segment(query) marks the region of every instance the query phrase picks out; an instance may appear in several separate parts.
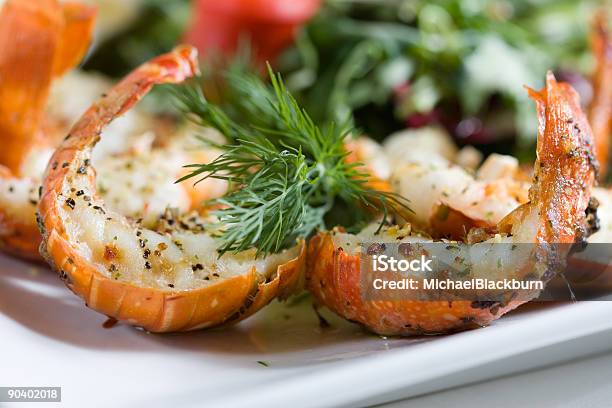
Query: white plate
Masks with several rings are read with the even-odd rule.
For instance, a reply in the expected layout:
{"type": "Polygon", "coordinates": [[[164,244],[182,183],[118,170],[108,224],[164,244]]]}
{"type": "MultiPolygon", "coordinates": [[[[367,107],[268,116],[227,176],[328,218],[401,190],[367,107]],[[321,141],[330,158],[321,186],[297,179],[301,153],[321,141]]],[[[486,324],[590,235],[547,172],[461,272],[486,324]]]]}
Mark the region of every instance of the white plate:
{"type": "Polygon", "coordinates": [[[81,301],[69,292],[54,274],[41,266],[37,267],[0,255],[0,386],[62,386],[63,407],[104,406],[182,406],[265,407],[359,406],[390,401],[596,353],[612,348],[612,302],[587,302],[572,304],[531,305],[507,316],[488,328],[444,337],[408,339],[385,339],[365,333],[358,327],[324,312],[332,327],[321,328],[308,300],[292,306],[275,304],[234,328],[181,335],[154,335],[120,325],[110,329],[102,328],[104,317],[84,307],[81,301]]]}

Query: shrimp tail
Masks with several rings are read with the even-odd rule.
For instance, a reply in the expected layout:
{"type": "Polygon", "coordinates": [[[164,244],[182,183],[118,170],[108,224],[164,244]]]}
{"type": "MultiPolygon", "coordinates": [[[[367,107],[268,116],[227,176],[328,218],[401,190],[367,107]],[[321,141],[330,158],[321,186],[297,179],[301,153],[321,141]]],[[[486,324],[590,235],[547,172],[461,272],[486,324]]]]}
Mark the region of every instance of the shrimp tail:
{"type": "Polygon", "coordinates": [[[0,137],[3,147],[0,151],[0,164],[6,166],[15,175],[19,175],[22,162],[32,148],[44,144],[45,140],[41,127],[52,80],[78,63],[83,56],[90,43],[96,11],[93,7],[70,3],[62,5],[56,0],[8,0],[0,12],[0,137]]]}
{"type": "Polygon", "coordinates": [[[15,0],[6,2],[0,13],[0,77],[3,81],[0,85],[0,136],[3,146],[0,150],[0,163],[9,168],[14,174],[18,174],[22,160],[32,146],[38,144],[41,138],[39,131],[53,75],[53,65],[54,51],[58,46],[61,27],[61,10],[55,0],[15,0]]]}
{"type": "Polygon", "coordinates": [[[586,213],[598,170],[598,162],[595,156],[594,136],[586,116],[581,109],[578,93],[568,84],[557,82],[552,72],[548,72],[546,79],[546,86],[543,90],[537,91],[528,88],[529,95],[535,101],[539,123],[538,128],[537,153],[533,183],[529,193],[530,205],[535,207],[540,218],[534,243],[549,243],[570,244],[582,239],[586,232],[586,213]]]}
{"type": "Polygon", "coordinates": [[[53,67],[53,75],[57,77],[61,76],[74,67],[83,59],[89,47],[93,34],[97,13],[97,8],[79,3],[64,3],[62,6],[63,19],[64,23],[60,35],[60,42],[54,58],[53,67]]]}
{"type": "Polygon", "coordinates": [[[589,118],[593,131],[595,139],[597,157],[600,165],[600,176],[603,180],[607,174],[610,146],[610,135],[612,128],[611,124],[612,120],[612,42],[607,21],[607,15],[602,11],[596,15],[593,25],[591,37],[591,46],[597,62],[596,68],[592,80],[594,93],[592,102],[589,108],[589,118]]]}

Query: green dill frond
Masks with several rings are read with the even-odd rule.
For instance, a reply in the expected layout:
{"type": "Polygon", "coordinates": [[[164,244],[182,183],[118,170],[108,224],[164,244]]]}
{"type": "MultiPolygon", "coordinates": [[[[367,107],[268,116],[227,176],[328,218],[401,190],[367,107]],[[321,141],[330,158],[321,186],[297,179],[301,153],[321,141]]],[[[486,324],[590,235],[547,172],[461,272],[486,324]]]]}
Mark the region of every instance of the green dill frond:
{"type": "Polygon", "coordinates": [[[211,127],[217,129],[221,133],[229,140],[234,141],[240,134],[244,133],[239,124],[234,121],[219,107],[207,101],[197,79],[194,82],[175,90],[174,95],[181,111],[187,114],[190,120],[199,125],[205,127],[211,127]]]}
{"type": "Polygon", "coordinates": [[[332,125],[318,126],[287,90],[281,78],[268,67],[270,79],[269,86],[253,73],[229,69],[225,76],[227,99],[219,105],[212,104],[206,98],[198,83],[182,86],[176,95],[182,110],[199,125],[215,128],[228,138],[228,145],[214,144],[223,153],[211,163],[187,165],[193,171],[178,181],[194,179],[196,183],[208,178],[223,179],[231,184],[225,196],[211,202],[221,207],[215,213],[222,227],[219,232],[222,243],[218,250],[220,254],[256,248],[259,256],[274,253],[295,244],[296,240],[310,236],[317,230],[327,228],[326,217],[337,204],[351,207],[352,224],[363,221],[376,209],[386,216],[391,210],[408,209],[406,200],[395,194],[373,190],[366,185],[369,177],[358,163],[347,163],[345,142],[351,131],[349,127],[332,125]]]}

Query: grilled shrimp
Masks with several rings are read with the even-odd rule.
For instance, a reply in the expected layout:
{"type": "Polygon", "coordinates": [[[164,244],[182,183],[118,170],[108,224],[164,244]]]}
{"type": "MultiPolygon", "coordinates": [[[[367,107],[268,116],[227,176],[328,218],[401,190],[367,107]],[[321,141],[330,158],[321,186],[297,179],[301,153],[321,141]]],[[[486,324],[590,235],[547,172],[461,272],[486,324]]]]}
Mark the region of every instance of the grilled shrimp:
{"type": "Polygon", "coordinates": [[[426,127],[418,129],[408,129],[390,135],[381,145],[366,136],[361,136],[351,140],[347,144],[347,149],[350,153],[349,160],[357,161],[365,164],[371,175],[382,180],[388,180],[392,174],[392,170],[405,164],[412,164],[417,163],[424,164],[447,165],[454,164],[464,169],[473,170],[478,166],[482,159],[481,153],[472,146],[466,146],[460,150],[456,147],[449,134],[439,127],[426,127]]]}
{"type": "Polygon", "coordinates": [[[475,174],[473,170],[481,160],[480,154],[468,147],[458,150],[446,132],[436,128],[425,128],[416,130],[408,130],[392,135],[381,145],[365,137],[358,138],[348,146],[352,160],[362,162],[373,177],[389,183],[385,189],[395,191],[410,201],[413,212],[406,220],[435,237],[463,238],[471,227],[484,227],[495,226],[508,212],[527,201],[529,182],[519,167],[518,160],[512,157],[494,154],[487,159],[475,174]]]}
{"type": "Polygon", "coordinates": [[[181,213],[169,210],[150,229],[111,210],[101,197],[96,186],[96,176],[90,161],[92,148],[98,141],[105,126],[130,108],[156,84],[181,82],[197,72],[197,56],[194,48],[183,46],[168,54],[158,57],[138,68],[89,109],[73,128],[54,154],[47,169],[38,210],[43,239],[42,249],[47,259],[74,293],[83,298],[89,307],[106,315],[153,332],[188,331],[237,321],[250,315],[277,297],[286,297],[300,285],[306,251],[303,243],[287,251],[261,259],[256,258],[255,250],[220,257],[216,251],[219,241],[208,233],[202,219],[195,213],[181,213]]]}
{"type": "Polygon", "coordinates": [[[394,169],[390,182],[392,189],[409,200],[414,213],[408,220],[436,237],[463,238],[471,227],[493,227],[511,210],[528,201],[528,182],[522,178],[517,159],[512,157],[493,154],[485,161],[475,176],[459,166],[447,163],[434,163],[428,164],[415,162],[402,165],[394,169]]]}
{"type": "Polygon", "coordinates": [[[407,129],[390,135],[383,143],[383,151],[393,169],[405,164],[417,163],[443,165],[454,164],[468,170],[474,170],[482,160],[482,154],[472,146],[468,146],[458,149],[451,137],[444,129],[437,127],[425,127],[417,129],[407,129]]]}
{"type": "MultiPolygon", "coordinates": [[[[589,233],[589,220],[587,216],[596,167],[591,130],[585,116],[581,111],[577,94],[569,85],[557,82],[550,72],[547,77],[546,86],[542,91],[529,90],[530,95],[536,102],[539,121],[537,156],[534,170],[535,174],[527,202],[516,207],[492,228],[486,230],[475,228],[467,235],[477,234],[480,238],[475,246],[489,245],[493,243],[532,243],[538,252],[536,256],[525,257],[508,255],[503,268],[496,272],[489,262],[470,265],[474,274],[504,276],[518,270],[535,274],[545,282],[552,277],[548,265],[557,261],[559,254],[545,243],[570,244],[584,239],[589,233]]],[[[311,240],[309,247],[306,284],[317,300],[341,316],[356,322],[377,333],[384,335],[406,335],[428,333],[442,333],[486,325],[539,294],[535,291],[525,298],[514,299],[510,296],[506,301],[482,303],[467,300],[445,301],[394,300],[390,301],[367,300],[364,296],[360,270],[361,254],[360,243],[368,242],[421,243],[435,242],[414,232],[409,224],[403,227],[388,227],[377,236],[370,227],[357,236],[337,231],[321,233],[311,240]]]]}
{"type": "MultiPolygon", "coordinates": [[[[88,46],[95,15],[94,9],[76,4],[60,5],[57,1],[27,2],[10,1],[2,10],[0,31],[15,25],[28,42],[24,52],[13,43],[0,48],[0,93],[3,97],[0,103],[0,139],[4,143],[0,154],[0,248],[30,259],[41,260],[38,249],[41,240],[36,223],[35,210],[43,173],[56,144],[67,134],[70,126],[90,104],[109,87],[109,81],[99,76],[72,70],[61,79],[56,77],[77,62],[88,46]],[[61,30],[60,42],[52,53],[49,48],[48,39],[61,30]],[[39,27],[37,20],[45,21],[59,13],[63,15],[57,22],[39,27]],[[23,61],[27,56],[30,60],[28,64],[36,64],[36,69],[22,70],[23,61]],[[18,104],[23,99],[29,103],[18,104]]],[[[135,219],[154,219],[163,213],[168,205],[185,210],[198,208],[203,200],[220,196],[225,190],[225,183],[211,180],[194,187],[174,184],[175,180],[184,174],[183,164],[193,162],[207,162],[216,156],[214,150],[196,151],[188,145],[190,129],[177,129],[170,125],[171,141],[163,146],[153,146],[163,126],[156,126],[156,133],[147,129],[157,124],[157,120],[144,112],[132,111],[111,125],[106,132],[116,136],[105,140],[96,147],[92,159],[99,171],[100,190],[112,209],[135,219]]],[[[2,31],[0,41],[5,41],[11,37],[2,31]]]]}
{"type": "Polygon", "coordinates": [[[92,160],[97,169],[97,185],[98,191],[110,209],[132,219],[139,220],[146,226],[156,223],[160,216],[164,214],[167,208],[172,208],[183,212],[203,210],[203,203],[208,200],[222,196],[227,191],[227,183],[221,180],[207,179],[193,186],[186,183],[176,183],[177,179],[186,174],[184,165],[188,163],[207,163],[219,156],[215,149],[190,149],[189,136],[173,135],[173,141],[167,146],[155,148],[145,146],[141,149],[133,149],[124,153],[109,155],[97,160],[92,160]]]}
{"type": "Polygon", "coordinates": [[[34,216],[36,199],[37,181],[51,152],[54,136],[59,134],[57,122],[45,116],[46,103],[52,80],[76,65],[88,48],[96,12],[94,8],[73,3],[61,5],[55,0],[8,0],[0,11],[0,138],[2,145],[0,152],[0,247],[26,257],[37,257],[39,239],[34,216]]]}

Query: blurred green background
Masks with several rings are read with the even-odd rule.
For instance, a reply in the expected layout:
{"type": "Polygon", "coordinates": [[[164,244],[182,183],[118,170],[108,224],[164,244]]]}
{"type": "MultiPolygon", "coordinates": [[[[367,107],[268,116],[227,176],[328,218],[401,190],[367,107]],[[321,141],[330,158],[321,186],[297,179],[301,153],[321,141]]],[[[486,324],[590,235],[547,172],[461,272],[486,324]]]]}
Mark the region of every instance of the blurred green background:
{"type": "MultiPolygon", "coordinates": [[[[588,46],[588,34],[592,15],[601,2],[593,0],[579,1],[561,0],[328,0],[315,18],[299,31],[295,44],[276,61],[275,68],[281,71],[288,85],[312,116],[319,120],[352,120],[357,127],[375,139],[381,139],[397,129],[441,123],[460,144],[474,144],[486,153],[492,151],[511,153],[529,160],[535,136],[535,111],[522,86],[541,87],[547,70],[554,70],[559,79],[571,82],[581,94],[585,103],[589,101],[591,90],[587,78],[594,64],[588,46]]],[[[140,0],[138,16],[119,31],[99,43],[85,65],[85,69],[99,71],[118,78],[140,63],[170,48],[180,40],[189,23],[192,5],[186,0],[140,0]]]]}

